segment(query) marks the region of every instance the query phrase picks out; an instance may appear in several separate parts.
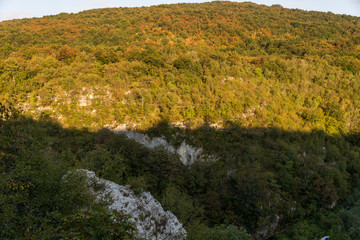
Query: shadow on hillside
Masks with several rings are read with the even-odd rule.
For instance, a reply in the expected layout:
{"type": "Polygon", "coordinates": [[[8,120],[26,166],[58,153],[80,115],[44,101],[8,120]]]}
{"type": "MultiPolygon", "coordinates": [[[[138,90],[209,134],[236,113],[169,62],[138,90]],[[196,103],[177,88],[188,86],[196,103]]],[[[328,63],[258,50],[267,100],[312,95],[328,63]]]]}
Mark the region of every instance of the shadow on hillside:
{"type": "Polygon", "coordinates": [[[248,145],[261,145],[265,148],[282,148],[295,147],[303,154],[304,152],[317,154],[323,152],[327,152],[328,158],[331,158],[329,151],[326,151],[327,148],[335,145],[339,148],[347,148],[350,146],[360,146],[360,133],[353,133],[345,135],[328,135],[323,131],[315,130],[311,132],[291,131],[287,131],[277,128],[247,128],[241,127],[232,122],[228,123],[228,127],[222,128],[215,128],[207,123],[195,129],[189,129],[174,127],[167,121],[162,121],[157,125],[146,130],[144,133],[150,136],[163,136],[175,144],[179,144],[184,140],[193,145],[204,148],[210,153],[217,154],[232,151],[245,151],[244,147],[251,147],[248,145]]]}
{"type": "MultiPolygon", "coordinates": [[[[2,152],[24,157],[42,156],[52,164],[60,164],[64,169],[85,168],[94,171],[101,177],[123,184],[129,184],[135,189],[144,189],[151,192],[167,209],[172,211],[188,227],[201,222],[209,226],[224,224],[232,224],[245,227],[258,238],[269,238],[277,232],[285,229],[295,221],[306,217],[322,210],[331,209],[348,196],[352,189],[360,185],[360,134],[351,134],[347,136],[329,136],[319,130],[310,133],[282,131],[274,128],[243,128],[235,125],[219,130],[212,128],[207,124],[195,129],[183,129],[170,127],[169,123],[163,122],[143,132],[151,137],[164,136],[172,145],[179,146],[184,140],[188,144],[203,149],[207,155],[216,156],[217,161],[207,161],[206,156],[200,161],[195,162],[190,168],[183,166],[175,154],[170,154],[163,149],[150,150],[122,135],[114,134],[109,129],[102,129],[96,132],[92,132],[86,129],[66,129],[48,119],[35,120],[21,116],[14,119],[0,122],[2,152]]],[[[4,170],[11,172],[11,167],[4,170]]]]}

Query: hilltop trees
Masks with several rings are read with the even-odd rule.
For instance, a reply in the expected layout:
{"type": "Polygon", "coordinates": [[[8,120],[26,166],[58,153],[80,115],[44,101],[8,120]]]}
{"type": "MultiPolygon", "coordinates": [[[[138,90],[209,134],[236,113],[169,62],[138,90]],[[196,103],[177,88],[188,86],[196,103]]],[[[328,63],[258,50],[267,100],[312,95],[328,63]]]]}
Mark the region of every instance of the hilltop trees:
{"type": "Polygon", "coordinates": [[[74,15],[63,14],[36,19],[9,21],[0,23],[2,47],[0,74],[0,83],[1,98],[13,100],[21,107],[40,115],[36,110],[40,107],[47,109],[52,117],[69,126],[74,124],[74,115],[78,115],[75,123],[79,126],[97,128],[114,121],[118,124],[127,122],[140,123],[144,129],[163,119],[168,119],[173,122],[186,122],[190,125],[201,124],[205,121],[225,125],[227,121],[239,122],[244,126],[274,126],[287,129],[291,126],[294,130],[321,129],[333,134],[355,130],[358,125],[358,96],[359,53],[356,47],[359,37],[359,18],[328,13],[309,12],[273,7],[258,6],[251,3],[232,3],[223,1],[204,4],[192,4],[166,5],[135,9],[130,8],[108,9],[87,11],[74,15]],[[85,107],[76,107],[95,88],[98,92],[85,107]],[[337,106],[330,105],[337,101],[337,106]]]}

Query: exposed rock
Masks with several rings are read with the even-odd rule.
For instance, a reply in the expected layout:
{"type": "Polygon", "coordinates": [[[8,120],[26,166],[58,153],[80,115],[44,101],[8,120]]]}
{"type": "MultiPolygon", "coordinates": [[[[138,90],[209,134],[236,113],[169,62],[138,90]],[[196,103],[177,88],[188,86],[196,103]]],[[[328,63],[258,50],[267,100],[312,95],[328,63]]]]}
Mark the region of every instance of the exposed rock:
{"type": "Polygon", "coordinates": [[[78,105],[82,107],[90,106],[92,103],[93,96],[91,95],[87,96],[81,96],[79,97],[79,101],[78,105]]]}
{"type": "Polygon", "coordinates": [[[180,159],[183,163],[184,164],[188,166],[192,165],[198,157],[202,153],[203,149],[201,148],[196,148],[189,145],[184,141],[182,143],[176,151],[176,153],[180,155],[180,159]]]}
{"type": "Polygon", "coordinates": [[[272,220],[270,224],[269,225],[265,225],[261,227],[256,231],[255,238],[258,239],[263,239],[267,237],[268,236],[273,234],[278,225],[280,220],[280,216],[276,215],[274,215],[272,220]]]}
{"type": "Polygon", "coordinates": [[[252,107],[248,109],[241,115],[245,118],[247,118],[251,116],[255,115],[256,108],[254,107],[252,107]]]}
{"type": "Polygon", "coordinates": [[[221,125],[219,124],[221,123],[215,123],[210,125],[208,125],[212,128],[221,130],[225,128],[221,125]]]}
{"type": "Polygon", "coordinates": [[[185,129],[186,129],[186,124],[183,122],[175,122],[171,124],[171,126],[180,128],[185,129]]]}
{"type": "Polygon", "coordinates": [[[193,164],[196,160],[200,158],[203,151],[203,149],[190,146],[184,140],[178,148],[177,148],[168,143],[167,140],[162,137],[155,137],[150,139],[147,135],[132,131],[125,130],[123,124],[121,126],[113,130],[115,133],[122,134],[129,138],[137,142],[150,149],[154,149],[157,147],[163,147],[171,153],[175,153],[179,155],[181,160],[184,165],[189,166],[193,164]]]}
{"type": "Polygon", "coordinates": [[[247,109],[246,109],[245,113],[242,114],[243,119],[244,118],[247,118],[255,115],[257,110],[260,111],[266,107],[266,104],[262,103],[261,105],[257,106],[253,106],[247,109]]]}
{"type": "Polygon", "coordinates": [[[122,186],[110,181],[105,180],[97,177],[94,172],[82,169],[83,170],[77,170],[86,174],[89,179],[88,183],[90,187],[96,185],[102,185],[101,190],[95,191],[94,187],[92,189],[97,195],[98,200],[105,200],[110,198],[112,202],[109,208],[119,211],[131,216],[129,220],[135,224],[137,231],[137,237],[145,239],[156,239],[160,240],[165,239],[173,240],[178,239],[184,239],[186,236],[186,231],[175,215],[169,211],[164,211],[160,203],[148,192],[144,192],[136,196],[129,186],[122,186]]]}

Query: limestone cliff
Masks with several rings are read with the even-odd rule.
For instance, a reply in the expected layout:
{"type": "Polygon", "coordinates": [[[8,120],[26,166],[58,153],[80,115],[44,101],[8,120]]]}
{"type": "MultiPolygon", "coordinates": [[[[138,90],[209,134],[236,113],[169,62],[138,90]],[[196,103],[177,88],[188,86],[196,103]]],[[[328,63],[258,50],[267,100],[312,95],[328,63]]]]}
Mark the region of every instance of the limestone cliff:
{"type": "Polygon", "coordinates": [[[110,181],[96,177],[94,172],[83,169],[79,171],[87,175],[89,187],[93,190],[97,196],[98,200],[110,199],[110,203],[109,208],[119,211],[131,216],[130,221],[134,223],[137,229],[137,237],[145,239],[155,239],[160,240],[167,239],[171,240],[184,239],[186,236],[186,232],[177,218],[172,212],[164,210],[159,202],[148,192],[144,192],[139,195],[137,195],[131,190],[129,186],[122,186],[110,181]],[[101,190],[96,190],[91,186],[102,185],[101,190]]]}
{"type": "Polygon", "coordinates": [[[146,135],[133,131],[129,131],[122,128],[117,128],[113,131],[118,134],[122,134],[131,139],[137,142],[150,149],[154,149],[157,147],[163,147],[171,153],[175,153],[179,155],[181,161],[184,165],[189,166],[193,164],[196,160],[200,159],[203,149],[190,146],[184,140],[178,148],[173,146],[165,139],[161,137],[155,137],[151,139],[146,135]]]}

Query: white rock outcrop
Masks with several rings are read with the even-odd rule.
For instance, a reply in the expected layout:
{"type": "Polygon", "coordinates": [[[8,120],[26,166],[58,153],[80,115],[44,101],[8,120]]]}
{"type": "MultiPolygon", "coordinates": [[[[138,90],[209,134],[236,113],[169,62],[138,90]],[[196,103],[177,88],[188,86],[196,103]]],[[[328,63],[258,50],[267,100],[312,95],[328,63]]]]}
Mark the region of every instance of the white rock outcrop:
{"type": "Polygon", "coordinates": [[[123,125],[119,127],[114,129],[113,131],[118,134],[123,134],[128,138],[133,140],[149,149],[154,149],[157,147],[164,147],[168,152],[178,154],[182,163],[187,166],[191,166],[196,160],[200,158],[203,151],[203,148],[196,148],[188,145],[184,140],[178,148],[171,145],[167,140],[162,137],[155,137],[151,139],[146,135],[133,131],[129,131],[125,129],[123,125]]]}
{"type": "Polygon", "coordinates": [[[135,224],[137,231],[137,237],[144,239],[169,240],[185,239],[186,235],[186,231],[173,213],[169,211],[164,211],[160,203],[148,192],[144,192],[139,195],[134,194],[134,193],[129,186],[122,186],[110,181],[96,177],[95,172],[82,169],[77,171],[85,173],[89,180],[88,183],[90,187],[94,185],[102,185],[101,190],[96,191],[92,189],[97,196],[98,200],[103,200],[110,199],[111,204],[108,208],[120,211],[131,216],[129,220],[135,224]]]}

